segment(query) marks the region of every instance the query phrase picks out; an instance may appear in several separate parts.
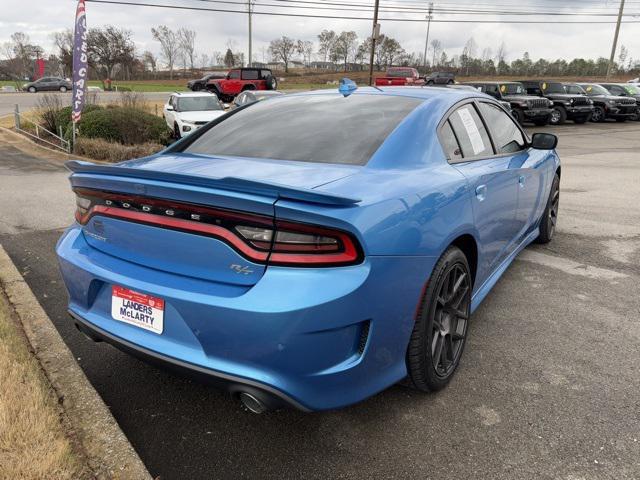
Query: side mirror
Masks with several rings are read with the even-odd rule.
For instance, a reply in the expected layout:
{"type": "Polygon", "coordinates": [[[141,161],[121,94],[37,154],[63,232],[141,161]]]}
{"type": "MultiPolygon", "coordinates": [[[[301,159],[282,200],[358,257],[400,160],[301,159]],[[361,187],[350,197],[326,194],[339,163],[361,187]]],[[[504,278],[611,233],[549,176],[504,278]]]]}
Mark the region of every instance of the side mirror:
{"type": "Polygon", "coordinates": [[[558,143],[558,139],[556,135],[551,134],[547,133],[536,133],[532,136],[532,140],[530,144],[531,148],[539,150],[551,150],[556,148],[558,143]]]}

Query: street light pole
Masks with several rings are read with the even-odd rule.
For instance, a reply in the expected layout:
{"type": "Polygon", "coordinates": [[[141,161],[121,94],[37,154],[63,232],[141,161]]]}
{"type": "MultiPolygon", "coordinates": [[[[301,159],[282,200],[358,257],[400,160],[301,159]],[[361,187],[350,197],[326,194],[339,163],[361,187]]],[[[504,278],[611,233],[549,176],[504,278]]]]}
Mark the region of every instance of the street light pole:
{"type": "Polygon", "coordinates": [[[249,56],[247,64],[248,68],[252,66],[252,0],[248,0],[248,56],[249,56]]]}
{"type": "Polygon", "coordinates": [[[374,13],[371,41],[370,63],[369,68],[369,86],[373,85],[373,74],[374,56],[376,41],[379,35],[380,31],[380,26],[377,21],[378,21],[379,0],[375,0],[374,13]]]}
{"type": "Polygon", "coordinates": [[[621,23],[623,15],[625,0],[621,0],[619,12],[614,37],[613,44],[606,75],[608,79],[612,73],[615,56],[621,23]]]}
{"type": "Polygon", "coordinates": [[[433,14],[433,3],[429,3],[429,8],[427,18],[426,16],[427,22],[427,29],[425,45],[423,60],[423,67],[426,74],[427,64],[427,56],[429,40],[430,28],[430,24],[433,17],[432,12],[433,14]]]}

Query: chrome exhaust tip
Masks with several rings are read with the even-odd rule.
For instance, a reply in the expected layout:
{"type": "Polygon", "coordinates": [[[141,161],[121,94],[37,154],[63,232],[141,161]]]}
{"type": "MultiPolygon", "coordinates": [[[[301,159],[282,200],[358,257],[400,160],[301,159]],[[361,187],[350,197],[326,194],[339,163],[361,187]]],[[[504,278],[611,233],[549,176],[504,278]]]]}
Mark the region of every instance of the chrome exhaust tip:
{"type": "Polygon", "coordinates": [[[241,392],[239,395],[239,399],[242,405],[245,410],[255,414],[260,414],[264,413],[270,409],[265,404],[265,403],[250,393],[246,392],[241,392]]]}

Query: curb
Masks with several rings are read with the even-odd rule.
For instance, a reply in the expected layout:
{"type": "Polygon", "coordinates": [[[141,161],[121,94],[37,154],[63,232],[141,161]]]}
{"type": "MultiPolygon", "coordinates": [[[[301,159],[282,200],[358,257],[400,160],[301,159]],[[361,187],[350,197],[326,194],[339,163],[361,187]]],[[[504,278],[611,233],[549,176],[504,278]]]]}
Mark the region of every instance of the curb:
{"type": "Polygon", "coordinates": [[[151,480],[151,476],[105,404],[88,380],[45,312],[7,254],[0,244],[0,285],[21,322],[29,342],[48,379],[53,387],[66,414],[67,419],[84,450],[91,471],[100,479],[112,479],[151,480]]]}

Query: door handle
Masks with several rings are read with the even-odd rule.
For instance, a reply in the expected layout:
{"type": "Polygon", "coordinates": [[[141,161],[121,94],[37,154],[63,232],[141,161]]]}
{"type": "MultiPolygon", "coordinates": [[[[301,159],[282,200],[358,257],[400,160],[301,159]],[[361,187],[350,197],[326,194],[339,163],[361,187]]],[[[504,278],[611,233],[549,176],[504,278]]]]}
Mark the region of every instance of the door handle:
{"type": "Polygon", "coordinates": [[[519,182],[520,187],[524,187],[525,183],[525,179],[524,175],[520,175],[518,179],[518,184],[519,182]]]}
{"type": "Polygon", "coordinates": [[[479,201],[483,201],[485,199],[486,195],[487,189],[486,185],[483,184],[476,187],[475,194],[476,192],[476,196],[479,201]]]}

